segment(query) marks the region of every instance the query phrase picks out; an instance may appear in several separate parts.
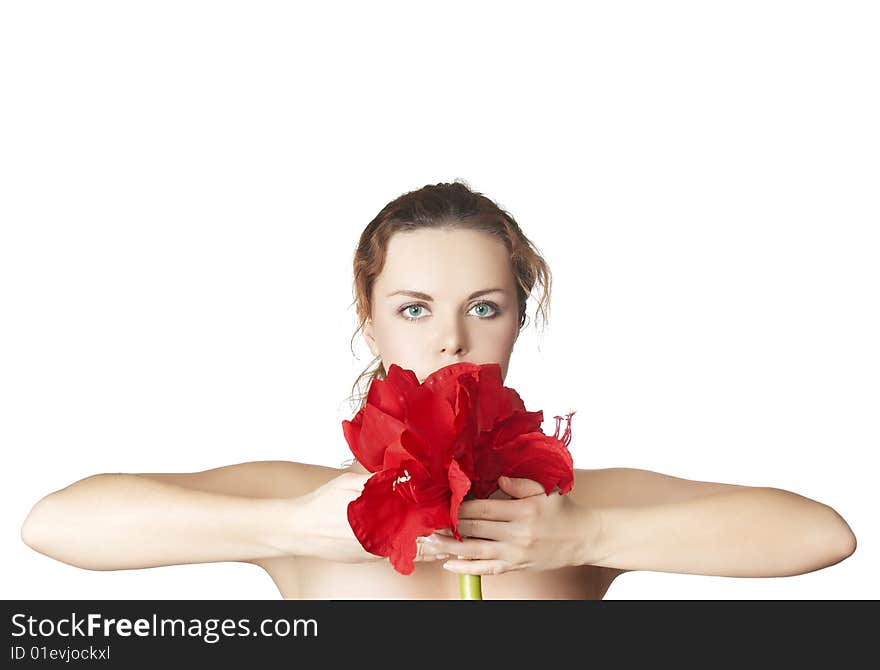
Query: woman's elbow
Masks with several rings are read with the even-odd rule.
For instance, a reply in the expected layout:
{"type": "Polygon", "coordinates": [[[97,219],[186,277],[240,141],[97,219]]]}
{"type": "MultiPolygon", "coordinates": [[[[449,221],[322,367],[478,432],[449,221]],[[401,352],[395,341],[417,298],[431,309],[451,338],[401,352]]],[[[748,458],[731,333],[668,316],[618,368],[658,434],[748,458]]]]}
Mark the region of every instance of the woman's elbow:
{"type": "Polygon", "coordinates": [[[857,547],[857,540],[855,535],[851,528],[844,518],[832,508],[828,507],[831,513],[828,524],[826,545],[831,551],[830,561],[827,565],[833,565],[844,560],[853,554],[857,547]]]}
{"type": "Polygon", "coordinates": [[[59,521],[54,509],[56,501],[49,495],[37,502],[30,511],[22,524],[20,531],[20,536],[23,543],[35,551],[48,557],[78,567],[86,569],[99,569],[94,567],[73,562],[67,558],[66,553],[63,549],[63,538],[59,537],[59,521]]]}
{"type": "Polygon", "coordinates": [[[40,553],[54,558],[51,551],[54,525],[52,521],[54,502],[50,494],[37,502],[32,508],[25,519],[21,527],[20,534],[22,541],[30,548],[40,553]]]}
{"type": "Polygon", "coordinates": [[[42,544],[42,532],[40,528],[43,507],[47,499],[45,498],[36,503],[31,509],[21,526],[20,533],[21,540],[28,546],[33,549],[39,551],[42,544]]]}
{"type": "Polygon", "coordinates": [[[854,553],[857,547],[857,540],[855,535],[846,522],[843,522],[845,526],[845,536],[841,545],[842,551],[840,561],[848,557],[854,553]]]}

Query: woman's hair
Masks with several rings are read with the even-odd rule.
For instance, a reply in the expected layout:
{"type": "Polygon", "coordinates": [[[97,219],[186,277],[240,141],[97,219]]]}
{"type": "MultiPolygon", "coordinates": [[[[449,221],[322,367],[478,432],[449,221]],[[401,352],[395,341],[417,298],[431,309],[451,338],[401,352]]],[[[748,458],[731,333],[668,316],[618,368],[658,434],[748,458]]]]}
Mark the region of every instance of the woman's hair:
{"type": "MultiPolygon", "coordinates": [[[[532,242],[525,236],[512,216],[483,194],[472,191],[463,180],[457,179],[452,183],[437,183],[403,194],[383,207],[362,233],[353,259],[353,292],[359,324],[351,340],[361,331],[372,312],[372,288],[384,265],[389,240],[395,233],[426,229],[461,229],[479,231],[490,234],[503,242],[510,253],[511,266],[517,286],[520,331],[525,323],[527,300],[537,282],[544,288],[535,314],[541,312],[545,325],[548,320],[550,290],[552,279],[549,267],[532,242]]],[[[365,404],[370,385],[374,379],[385,379],[386,372],[381,359],[377,355],[354,382],[350,399],[356,401],[355,412],[360,410],[365,404]],[[364,378],[368,380],[363,391],[355,396],[358,385],[364,378]]]]}

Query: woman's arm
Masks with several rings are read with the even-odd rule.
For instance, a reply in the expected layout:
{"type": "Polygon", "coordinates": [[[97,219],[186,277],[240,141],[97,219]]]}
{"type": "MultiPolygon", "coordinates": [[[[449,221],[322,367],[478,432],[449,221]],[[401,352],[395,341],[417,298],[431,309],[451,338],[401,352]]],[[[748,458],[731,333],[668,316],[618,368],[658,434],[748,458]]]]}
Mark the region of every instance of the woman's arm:
{"type": "Polygon", "coordinates": [[[38,552],[77,567],[94,570],[134,569],[179,564],[230,561],[252,562],[265,558],[296,555],[310,555],[351,562],[378,558],[364,551],[348,527],[344,512],[346,501],[357,496],[362,476],[305,464],[269,461],[239,464],[198,473],[136,474],[101,474],[88,477],[43,498],[34,506],[20,530],[23,541],[38,552]]]}
{"type": "Polygon", "coordinates": [[[599,525],[595,547],[587,550],[592,564],[628,570],[647,570],[708,575],[748,577],[790,576],[817,570],[840,562],[856,551],[856,537],[846,522],[832,507],[789,491],[767,487],[755,487],[691,481],[642,470],[618,468],[592,472],[584,479],[592,479],[597,486],[592,492],[585,486],[574,499],[580,506],[591,505],[599,525]]]}
{"type": "Polygon", "coordinates": [[[541,484],[528,479],[498,480],[512,500],[464,500],[459,510],[459,530],[465,541],[457,541],[442,530],[430,539],[435,550],[463,557],[443,565],[458,574],[497,574],[518,569],[543,570],[579,565],[593,565],[614,570],[614,576],[626,571],[643,570],[740,577],[790,576],[816,570],[841,561],[854,552],[857,539],[843,518],[829,506],[781,489],[688,480],[650,471],[627,468],[613,468],[601,470],[575,470],[575,486],[567,495],[546,495],[541,484]]]}
{"type": "Polygon", "coordinates": [[[255,498],[193,489],[133,474],[99,474],[81,480],[40,500],[31,510],[21,529],[22,540],[33,549],[52,558],[84,569],[97,570],[135,569],[180,564],[247,560],[280,555],[281,549],[276,537],[280,520],[284,517],[295,524],[295,515],[287,514],[295,506],[285,499],[255,498]]]}

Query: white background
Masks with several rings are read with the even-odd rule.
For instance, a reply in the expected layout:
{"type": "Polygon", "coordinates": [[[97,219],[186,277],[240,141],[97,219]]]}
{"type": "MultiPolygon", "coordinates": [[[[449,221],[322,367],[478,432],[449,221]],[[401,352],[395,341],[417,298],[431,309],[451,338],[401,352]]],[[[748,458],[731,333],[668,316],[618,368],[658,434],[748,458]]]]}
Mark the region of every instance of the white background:
{"type": "Polygon", "coordinates": [[[387,201],[422,185],[461,178],[511,212],[550,264],[554,279],[549,328],[537,332],[534,299],[506,381],[547,418],[574,409],[572,449],[576,468],[636,467],[688,478],[786,489],[830,505],[846,519],[858,538],[858,550],[841,564],[792,578],[734,578],[644,571],[625,574],[610,588],[608,599],[880,598],[877,499],[880,316],[878,238],[880,21],[874,2],[444,3],[94,2],[5,2],[0,10],[0,236],[0,439],[3,448],[0,591],[3,598],[280,598],[270,578],[254,565],[219,563],[109,572],[83,570],[41,555],[20,542],[20,526],[34,502],[51,492],[98,472],[190,472],[244,461],[286,459],[335,466],[350,455],[341,430],[351,384],[371,358],[356,329],[350,262],[359,233],[387,201]]]}

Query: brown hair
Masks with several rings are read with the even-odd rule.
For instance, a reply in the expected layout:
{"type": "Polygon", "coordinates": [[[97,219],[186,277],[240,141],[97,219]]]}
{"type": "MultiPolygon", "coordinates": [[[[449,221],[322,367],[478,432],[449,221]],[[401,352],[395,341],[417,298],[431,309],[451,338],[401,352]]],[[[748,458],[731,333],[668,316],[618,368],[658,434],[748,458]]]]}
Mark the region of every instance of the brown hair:
{"type": "MultiPolygon", "coordinates": [[[[549,267],[531,241],[525,236],[512,216],[483,194],[474,191],[460,178],[453,182],[428,185],[400,196],[386,205],[382,209],[363,231],[353,258],[353,294],[360,325],[352,337],[352,342],[372,313],[371,299],[373,286],[383,267],[389,239],[396,233],[426,228],[443,229],[465,229],[485,232],[501,240],[510,252],[512,269],[517,285],[520,330],[525,323],[527,299],[536,283],[540,282],[544,290],[535,313],[541,312],[545,325],[548,320],[549,298],[552,279],[549,267]]],[[[381,358],[376,356],[354,382],[350,398],[357,401],[355,412],[365,405],[369,387],[374,379],[384,379],[386,373],[381,358]],[[357,385],[366,377],[368,381],[363,392],[355,396],[357,385]]]]}

